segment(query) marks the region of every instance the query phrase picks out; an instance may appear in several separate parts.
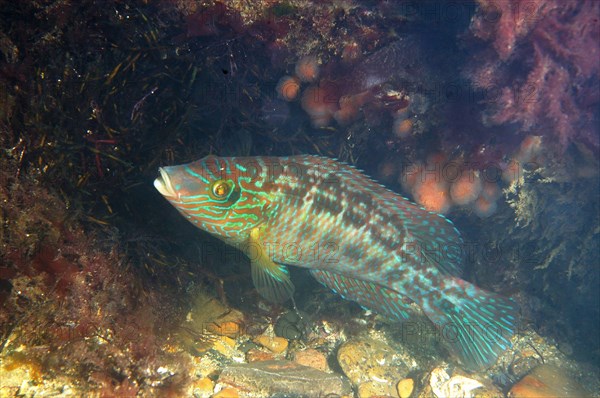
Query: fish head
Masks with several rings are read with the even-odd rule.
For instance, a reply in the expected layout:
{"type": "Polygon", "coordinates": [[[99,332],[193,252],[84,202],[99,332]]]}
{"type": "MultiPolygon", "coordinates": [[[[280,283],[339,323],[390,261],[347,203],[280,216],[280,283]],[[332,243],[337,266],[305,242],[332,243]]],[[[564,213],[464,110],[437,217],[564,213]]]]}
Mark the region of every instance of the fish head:
{"type": "Polygon", "coordinates": [[[255,187],[259,177],[255,170],[251,173],[233,158],[221,158],[213,156],[209,156],[200,160],[186,164],[159,168],[160,175],[154,182],[155,188],[189,221],[198,227],[222,238],[233,238],[242,237],[252,229],[266,222],[271,201],[268,194],[255,187]]]}

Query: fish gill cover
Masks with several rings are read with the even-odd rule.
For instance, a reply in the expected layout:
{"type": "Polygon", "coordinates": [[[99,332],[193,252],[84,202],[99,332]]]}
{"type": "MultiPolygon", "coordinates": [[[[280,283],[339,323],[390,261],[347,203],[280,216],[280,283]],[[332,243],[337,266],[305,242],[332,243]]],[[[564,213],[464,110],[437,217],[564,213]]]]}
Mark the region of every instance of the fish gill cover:
{"type": "MultiPolygon", "coordinates": [[[[191,162],[207,156],[272,156],[319,155],[351,164],[396,193],[452,221],[462,235],[463,278],[488,291],[513,298],[520,306],[522,323],[508,351],[491,370],[487,389],[523,391],[523,383],[542,374],[563,381],[554,372],[530,370],[543,362],[559,365],[592,392],[597,391],[597,371],[587,369],[600,358],[599,334],[600,306],[598,161],[599,157],[599,2],[579,0],[437,2],[355,0],[330,2],[290,0],[253,2],[176,0],[158,2],[98,0],[0,1],[0,217],[0,357],[2,394],[63,393],[113,395],[190,395],[204,387],[207,395],[228,389],[223,368],[232,362],[301,357],[300,343],[318,352],[350,379],[358,393],[374,380],[355,379],[344,346],[365,349],[366,340],[340,347],[342,341],[371,337],[390,342],[397,353],[415,356],[418,366],[396,369],[393,378],[414,381],[414,390],[443,391],[439,361],[457,364],[428,328],[412,329],[413,325],[430,325],[418,315],[403,325],[365,316],[360,308],[339,299],[301,272],[289,271],[295,288],[294,304],[274,305],[263,301],[253,285],[251,268],[245,256],[200,231],[179,217],[152,186],[158,168],[191,162]]],[[[344,285],[343,276],[320,275],[326,285],[344,285]]],[[[414,302],[398,299],[399,303],[414,310],[414,302]]]]}

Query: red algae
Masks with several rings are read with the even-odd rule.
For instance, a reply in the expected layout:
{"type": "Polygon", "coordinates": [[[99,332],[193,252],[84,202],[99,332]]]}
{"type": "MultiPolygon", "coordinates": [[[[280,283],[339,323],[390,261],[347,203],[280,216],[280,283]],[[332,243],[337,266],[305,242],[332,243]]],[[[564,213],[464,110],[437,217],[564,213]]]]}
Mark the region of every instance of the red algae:
{"type": "Polygon", "coordinates": [[[216,2],[210,7],[200,7],[195,13],[188,15],[186,19],[187,25],[187,37],[208,36],[215,36],[221,34],[231,28],[240,31],[242,30],[241,22],[242,20],[239,14],[236,10],[229,8],[224,4],[220,2],[216,2]]]}
{"type": "Polygon", "coordinates": [[[522,131],[551,138],[547,142],[553,150],[563,154],[570,143],[579,142],[592,149],[598,157],[600,144],[598,123],[594,123],[594,115],[600,103],[598,92],[600,65],[600,19],[600,2],[579,0],[539,0],[524,2],[515,0],[497,1],[479,0],[480,6],[471,24],[471,31],[474,37],[489,43],[491,47],[483,50],[475,56],[466,74],[477,88],[490,91],[492,97],[483,121],[489,125],[503,125],[517,123],[522,131]]]}
{"type": "Polygon", "coordinates": [[[4,250],[0,254],[0,259],[9,272],[2,272],[2,281],[12,287],[3,302],[0,317],[3,337],[8,344],[3,349],[4,359],[8,365],[4,370],[27,368],[34,381],[41,374],[50,376],[59,374],[67,378],[87,395],[99,391],[102,396],[131,396],[138,394],[154,395],[171,383],[155,371],[161,366],[171,369],[174,375],[181,375],[179,388],[185,388],[187,377],[187,359],[176,354],[165,353],[161,347],[168,323],[162,323],[163,332],[160,336],[155,325],[160,325],[166,313],[175,312],[170,299],[146,289],[125,266],[127,260],[116,245],[108,249],[99,247],[95,233],[86,230],[77,222],[61,200],[26,174],[15,177],[16,164],[9,159],[1,159],[0,179],[1,211],[5,222],[12,226],[3,237],[4,250]]]}
{"type": "Polygon", "coordinates": [[[542,137],[529,135],[525,137],[521,143],[517,152],[515,158],[522,163],[530,163],[535,162],[540,163],[544,160],[539,158],[541,157],[543,147],[542,142],[542,137]]]}
{"type": "Polygon", "coordinates": [[[355,41],[350,42],[343,46],[343,50],[341,56],[342,61],[349,64],[354,62],[359,59],[362,55],[361,45],[355,41]]]}

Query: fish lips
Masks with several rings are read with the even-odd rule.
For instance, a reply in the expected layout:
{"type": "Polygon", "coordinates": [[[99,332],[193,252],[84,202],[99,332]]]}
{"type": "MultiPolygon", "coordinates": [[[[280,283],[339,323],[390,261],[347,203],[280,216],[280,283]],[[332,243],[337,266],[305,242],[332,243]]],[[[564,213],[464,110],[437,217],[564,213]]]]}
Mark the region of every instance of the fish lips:
{"type": "Polygon", "coordinates": [[[170,177],[167,172],[164,168],[159,168],[160,176],[154,180],[154,186],[161,194],[167,198],[171,198],[175,199],[178,196],[175,191],[171,183],[170,177]]]}

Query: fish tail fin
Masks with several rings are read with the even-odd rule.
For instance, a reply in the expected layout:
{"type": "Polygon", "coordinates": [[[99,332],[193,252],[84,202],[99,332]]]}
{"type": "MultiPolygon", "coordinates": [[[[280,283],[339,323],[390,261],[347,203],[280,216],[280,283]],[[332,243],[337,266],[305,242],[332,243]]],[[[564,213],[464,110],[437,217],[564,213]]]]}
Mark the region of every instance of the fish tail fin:
{"type": "Polygon", "coordinates": [[[424,309],[429,318],[441,328],[441,337],[448,342],[452,351],[460,358],[462,363],[469,369],[481,369],[488,368],[495,363],[500,353],[511,346],[511,338],[514,334],[517,325],[518,305],[512,300],[484,290],[458,278],[451,278],[454,282],[452,288],[444,290],[441,299],[424,309]]]}

